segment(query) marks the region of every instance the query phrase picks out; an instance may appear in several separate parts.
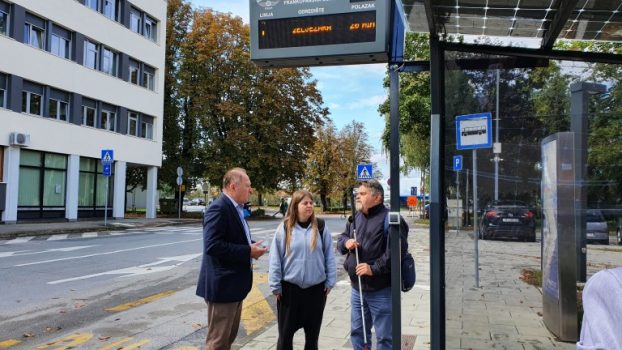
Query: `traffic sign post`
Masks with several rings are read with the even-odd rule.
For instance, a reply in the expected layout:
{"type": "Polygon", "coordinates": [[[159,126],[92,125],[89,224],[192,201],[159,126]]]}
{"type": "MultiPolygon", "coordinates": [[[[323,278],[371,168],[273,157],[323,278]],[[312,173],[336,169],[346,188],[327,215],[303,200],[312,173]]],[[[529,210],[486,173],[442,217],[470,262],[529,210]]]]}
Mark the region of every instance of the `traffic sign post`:
{"type": "Polygon", "coordinates": [[[485,113],[481,113],[456,116],[456,130],[457,150],[464,150],[469,149],[473,150],[473,193],[474,211],[473,215],[474,219],[473,228],[474,228],[475,258],[475,284],[479,289],[479,254],[478,241],[479,237],[477,217],[477,155],[476,150],[480,148],[492,148],[492,119],[490,111],[485,113]]]}
{"type": "Polygon", "coordinates": [[[109,194],[109,179],[111,175],[112,171],[112,164],[114,161],[114,151],[111,149],[102,149],[101,152],[102,171],[102,175],[107,178],[106,179],[105,204],[104,221],[105,228],[107,226],[107,214],[109,194]]]}
{"type": "Polygon", "coordinates": [[[176,172],[178,176],[176,180],[176,182],[178,186],[178,199],[179,203],[178,208],[178,216],[179,220],[181,217],[182,203],[182,187],[183,181],[182,174],[183,176],[183,171],[182,167],[177,167],[176,172]]]}

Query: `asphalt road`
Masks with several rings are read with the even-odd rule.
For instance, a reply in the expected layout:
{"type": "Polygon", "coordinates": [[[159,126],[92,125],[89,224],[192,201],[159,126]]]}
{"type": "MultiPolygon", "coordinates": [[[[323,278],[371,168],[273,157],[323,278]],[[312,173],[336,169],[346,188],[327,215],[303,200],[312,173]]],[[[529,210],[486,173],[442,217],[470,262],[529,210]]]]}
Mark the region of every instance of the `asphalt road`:
{"type": "MultiPolygon", "coordinates": [[[[149,228],[109,233],[92,232],[79,234],[30,237],[0,242],[0,349],[130,349],[137,348],[160,349],[204,328],[206,321],[204,301],[193,295],[201,259],[202,231],[200,225],[149,228]]],[[[274,302],[267,287],[267,255],[255,263],[255,285],[252,305],[266,310],[249,310],[239,337],[244,337],[273,321],[274,302]]],[[[249,222],[254,241],[265,240],[268,246],[281,219],[249,222]]],[[[327,218],[327,227],[335,235],[344,229],[345,219],[327,218]]]]}

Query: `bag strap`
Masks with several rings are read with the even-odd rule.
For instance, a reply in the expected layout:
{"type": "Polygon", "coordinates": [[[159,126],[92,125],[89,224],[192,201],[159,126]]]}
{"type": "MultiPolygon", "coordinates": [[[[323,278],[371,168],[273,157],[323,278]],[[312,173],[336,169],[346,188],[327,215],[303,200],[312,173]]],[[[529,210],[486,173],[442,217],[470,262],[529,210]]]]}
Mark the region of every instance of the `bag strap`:
{"type": "Polygon", "coordinates": [[[325,222],[323,219],[317,218],[318,228],[318,232],[321,238],[322,242],[322,247],[324,247],[324,237],[323,233],[325,228],[325,222]]]}

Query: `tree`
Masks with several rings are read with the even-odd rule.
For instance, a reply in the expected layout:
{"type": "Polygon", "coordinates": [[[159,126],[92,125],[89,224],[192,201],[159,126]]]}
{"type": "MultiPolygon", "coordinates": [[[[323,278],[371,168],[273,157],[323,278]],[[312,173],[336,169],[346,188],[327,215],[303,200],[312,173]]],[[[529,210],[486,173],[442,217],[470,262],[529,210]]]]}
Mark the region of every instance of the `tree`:
{"type": "Polygon", "coordinates": [[[181,46],[183,60],[179,74],[183,109],[182,114],[187,128],[183,131],[182,150],[185,160],[190,160],[191,174],[197,177],[205,178],[214,184],[220,183],[223,173],[232,166],[241,166],[246,169],[256,190],[261,192],[285,183],[292,187],[302,182],[308,153],[315,139],[314,132],[324,121],[329,112],[322,106],[322,98],[308,69],[259,69],[250,60],[249,28],[239,18],[205,9],[200,9],[193,12],[192,25],[181,46]]]}
{"type": "MultiPolygon", "coordinates": [[[[342,195],[344,205],[351,194],[351,190],[358,185],[356,174],[357,165],[361,163],[370,163],[373,148],[368,142],[368,136],[363,123],[358,122],[353,120],[350,124],[346,125],[338,134],[338,150],[337,154],[338,164],[336,168],[338,172],[340,180],[336,182],[335,192],[343,194],[342,195]]],[[[383,176],[380,171],[374,171],[374,178],[378,179],[383,176]]],[[[372,165],[377,169],[377,167],[372,161],[372,165]]]]}
{"type": "Polygon", "coordinates": [[[316,134],[316,139],[309,156],[307,170],[307,184],[313,193],[319,193],[323,211],[327,211],[328,207],[327,199],[330,194],[335,191],[338,182],[341,181],[340,174],[338,167],[339,161],[338,155],[339,149],[339,144],[336,129],[332,121],[319,128],[316,134]]]}
{"type": "Polygon", "coordinates": [[[180,68],[184,57],[181,48],[185,40],[191,19],[192,9],[186,0],[168,0],[165,60],[165,69],[163,129],[163,161],[159,176],[159,182],[176,187],[176,168],[182,164],[187,171],[188,163],[183,164],[182,160],[184,156],[182,150],[182,132],[190,127],[184,124],[188,121],[183,119],[182,109],[184,100],[180,93],[180,68]]]}

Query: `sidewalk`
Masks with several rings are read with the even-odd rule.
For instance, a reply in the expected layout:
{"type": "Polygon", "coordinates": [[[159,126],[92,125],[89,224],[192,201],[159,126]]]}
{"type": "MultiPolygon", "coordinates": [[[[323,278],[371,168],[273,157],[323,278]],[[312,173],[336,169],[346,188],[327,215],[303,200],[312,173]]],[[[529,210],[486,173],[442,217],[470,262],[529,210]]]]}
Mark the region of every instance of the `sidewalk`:
{"type": "MultiPolygon", "coordinates": [[[[415,287],[410,291],[402,294],[402,349],[429,349],[430,319],[429,278],[429,269],[428,228],[423,226],[416,226],[410,222],[411,228],[409,234],[409,249],[415,258],[416,262],[417,281],[415,287]]],[[[319,349],[352,349],[349,339],[350,327],[350,293],[351,288],[349,278],[343,272],[339,278],[336,286],[329,295],[323,319],[319,342],[319,349]]],[[[238,349],[276,349],[276,344],[278,333],[276,322],[240,347],[238,349]]],[[[294,341],[294,348],[299,349],[304,348],[304,331],[297,331],[294,341]]],[[[339,264],[337,268],[339,272],[343,271],[343,267],[339,264]]],[[[374,350],[376,342],[373,338],[374,350]]]]}
{"type": "MultiPolygon", "coordinates": [[[[559,342],[545,327],[542,320],[542,295],[539,289],[519,280],[520,272],[524,267],[539,268],[539,244],[530,245],[520,242],[480,241],[480,289],[474,287],[473,240],[465,230],[458,233],[452,230],[446,233],[446,350],[467,349],[575,349],[575,344],[559,342]]],[[[416,260],[417,282],[413,290],[402,294],[402,349],[430,349],[429,227],[416,225],[409,220],[411,227],[409,234],[409,248],[416,260]]],[[[319,343],[320,349],[352,349],[349,340],[350,318],[350,282],[343,273],[336,286],[329,296],[324,316],[319,343]]],[[[278,331],[276,322],[237,348],[239,349],[275,349],[278,331]]],[[[294,339],[294,348],[304,348],[304,332],[299,330],[294,339]]]]}
{"type": "Polygon", "coordinates": [[[129,229],[136,229],[146,227],[150,227],[191,224],[202,221],[199,219],[187,219],[165,218],[147,219],[143,218],[117,219],[111,219],[107,220],[107,226],[104,226],[103,218],[96,220],[84,220],[69,222],[46,222],[28,223],[6,224],[0,224],[0,240],[5,240],[28,236],[35,236],[92,232],[121,231],[129,229]]]}

